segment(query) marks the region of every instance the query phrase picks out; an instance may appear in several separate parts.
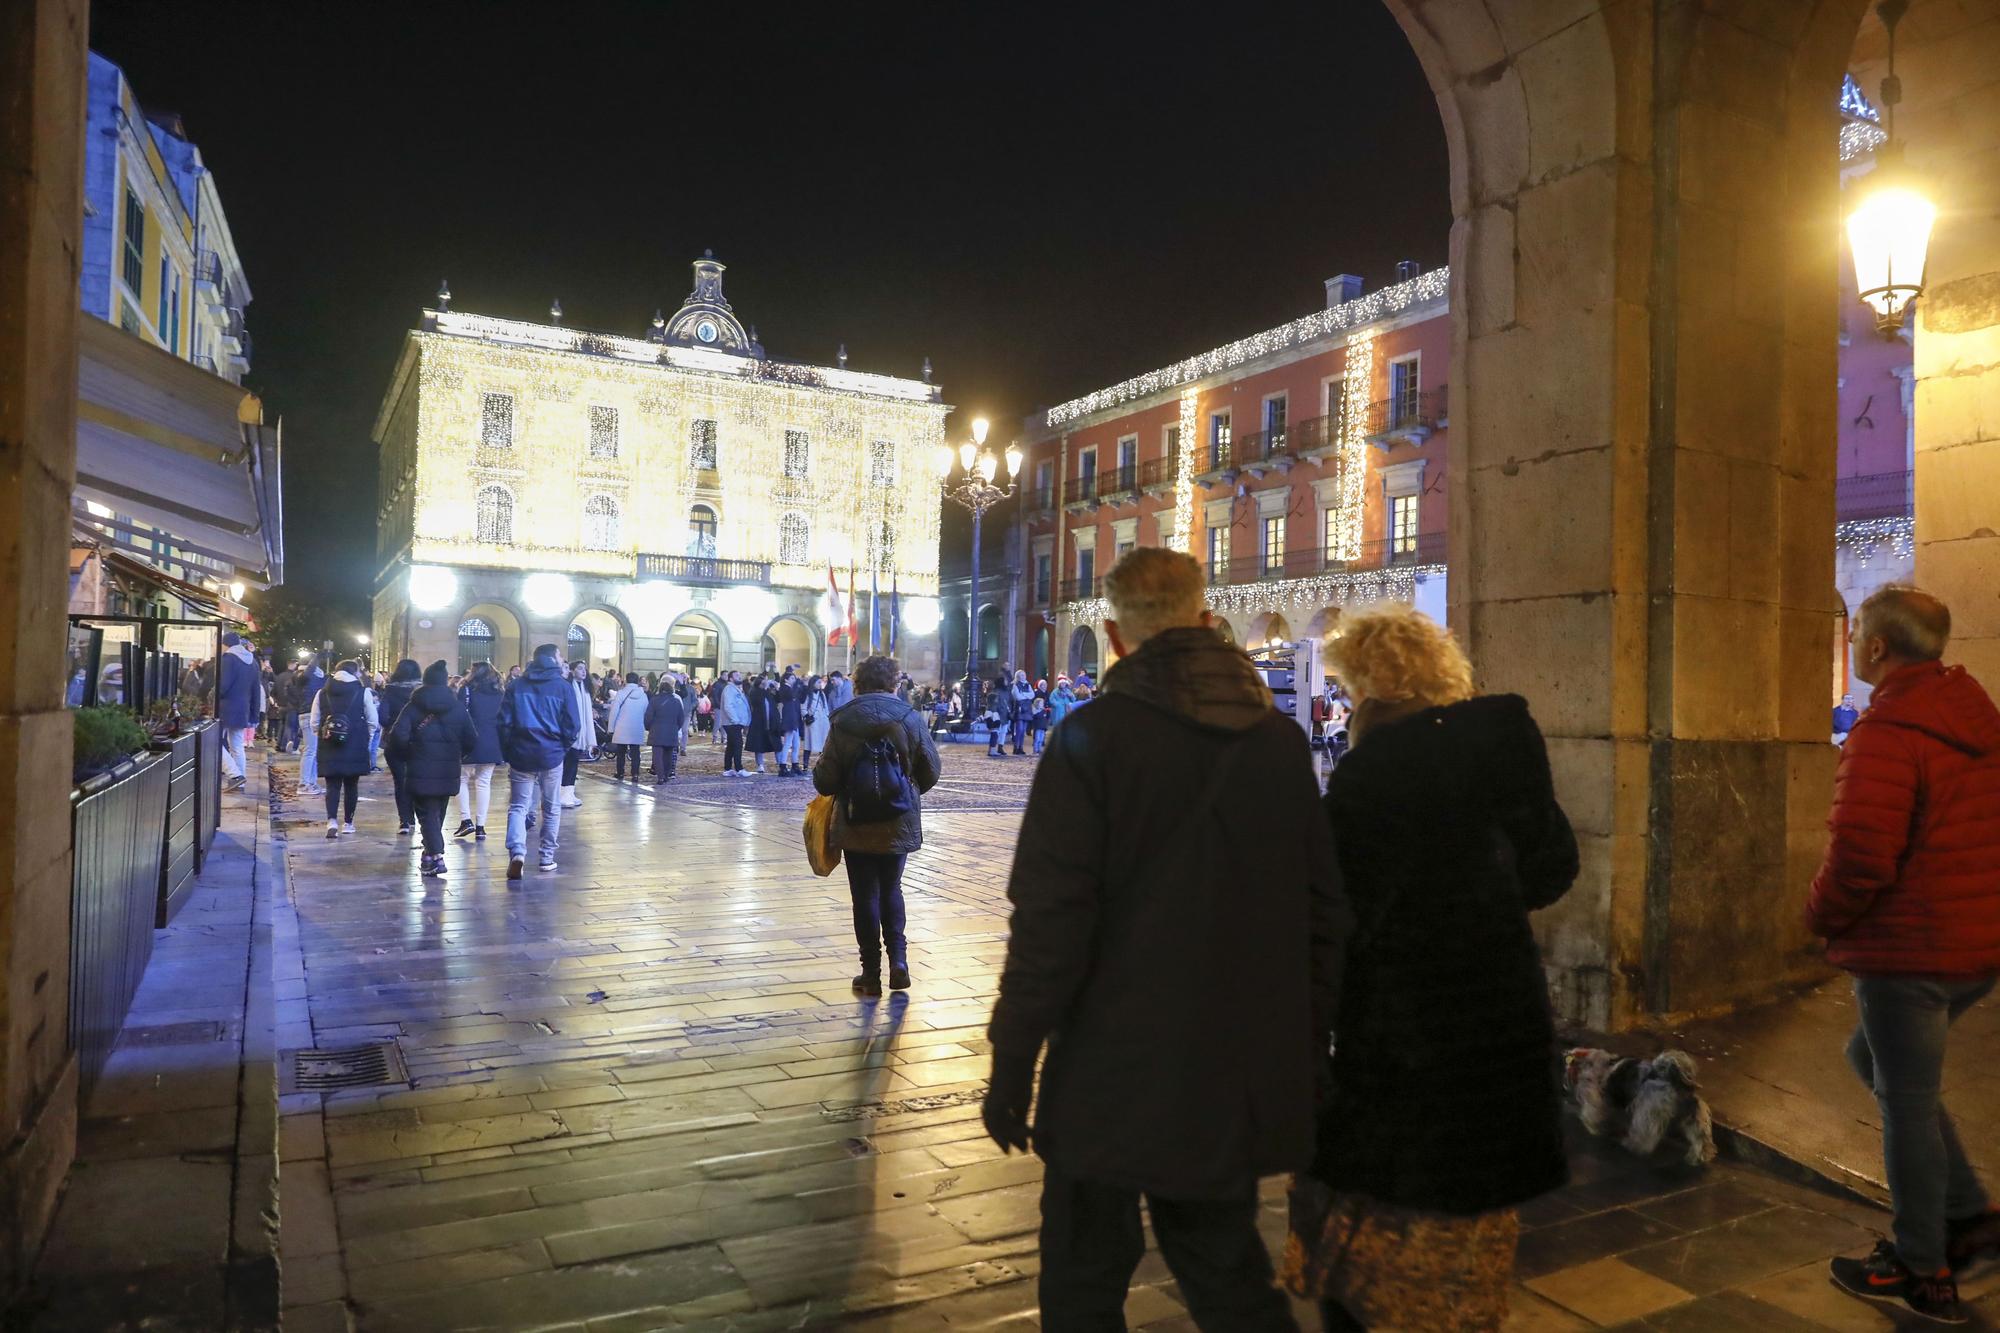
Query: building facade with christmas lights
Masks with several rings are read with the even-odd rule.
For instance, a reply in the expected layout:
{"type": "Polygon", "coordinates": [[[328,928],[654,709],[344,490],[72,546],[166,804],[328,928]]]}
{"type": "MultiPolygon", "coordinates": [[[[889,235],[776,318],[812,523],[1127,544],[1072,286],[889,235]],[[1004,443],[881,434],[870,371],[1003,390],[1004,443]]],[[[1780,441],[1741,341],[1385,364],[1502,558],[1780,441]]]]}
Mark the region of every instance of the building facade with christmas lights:
{"type": "Polygon", "coordinates": [[[546,325],[452,311],[447,290],[408,335],[373,431],[381,459],[373,633],[378,657],[514,664],[548,641],[597,670],[714,672],[790,663],[821,670],[843,665],[849,649],[826,645],[841,619],[828,611],[830,571],[865,629],[874,620],[884,647],[893,633],[912,670],[935,671],[940,496],[931,464],[949,408],[929,381],[830,368],[772,360],[723,297],[723,265],[709,256],[694,262],[694,289],[681,308],[638,339],[568,328],[557,304],[546,325]]]}

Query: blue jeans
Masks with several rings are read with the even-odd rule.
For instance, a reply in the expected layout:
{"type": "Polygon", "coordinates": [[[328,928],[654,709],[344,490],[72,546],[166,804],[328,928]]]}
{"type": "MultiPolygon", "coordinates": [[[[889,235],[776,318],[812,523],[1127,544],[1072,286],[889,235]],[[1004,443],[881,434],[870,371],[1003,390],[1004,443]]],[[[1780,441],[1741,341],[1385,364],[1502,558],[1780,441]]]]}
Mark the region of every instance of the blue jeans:
{"type": "Polygon", "coordinates": [[[1995,979],[1952,980],[1918,977],[1857,976],[1853,982],[1861,1019],[1846,1052],[1858,1075],[1873,1088],[1883,1120],[1885,1168],[1895,1213],[1893,1230],[1898,1256],[1909,1269],[1925,1276],[1946,1268],[1946,1220],[1972,1216],[1987,1207],[1987,1195],[1972,1170],[1940,1095],[1947,1036],[1952,1021],[1995,989],[1995,979]]]}
{"type": "Polygon", "coordinates": [[[299,781],[301,787],[310,788],[318,785],[319,779],[317,764],[318,736],[315,730],[307,727],[302,736],[299,781]]]}
{"type": "Polygon", "coordinates": [[[864,974],[879,976],[880,956],[886,949],[891,969],[907,969],[906,918],[901,882],[907,854],[897,853],[878,854],[847,851],[843,856],[849,880],[854,928],[864,974]]]}
{"type": "Polygon", "coordinates": [[[561,812],[560,797],[562,769],[558,767],[535,771],[509,767],[510,782],[506,842],[510,856],[526,855],[526,818],[531,805],[539,793],[540,805],[540,851],[542,860],[553,860],[557,849],[561,812]]]}

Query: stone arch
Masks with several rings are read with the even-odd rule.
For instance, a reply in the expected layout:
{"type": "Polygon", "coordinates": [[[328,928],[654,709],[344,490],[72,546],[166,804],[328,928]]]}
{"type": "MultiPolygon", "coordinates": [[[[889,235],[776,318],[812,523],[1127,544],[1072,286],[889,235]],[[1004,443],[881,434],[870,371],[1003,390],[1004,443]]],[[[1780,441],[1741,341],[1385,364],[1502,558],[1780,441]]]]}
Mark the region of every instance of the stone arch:
{"type": "Polygon", "coordinates": [[[997,661],[1005,654],[1005,631],[1000,604],[989,602],[979,608],[977,623],[979,631],[976,655],[979,662],[997,661]]]}
{"type": "Polygon", "coordinates": [[[1070,637],[1067,671],[1073,678],[1083,671],[1089,671],[1095,680],[1101,669],[1102,656],[1096,630],[1090,625],[1080,625],[1073,630],[1070,637]]]}
{"type": "Polygon", "coordinates": [[[1242,639],[1234,625],[1225,617],[1220,615],[1212,615],[1211,626],[1220,637],[1227,643],[1234,645],[1240,644],[1242,639]]]}
{"type": "Polygon", "coordinates": [[[1304,632],[1307,637],[1325,639],[1338,631],[1344,608],[1337,605],[1328,605],[1319,608],[1305,623],[1304,632]]]}
{"type": "Polygon", "coordinates": [[[781,672],[787,665],[798,663],[809,675],[822,669],[824,635],[817,625],[801,615],[786,613],[773,618],[762,632],[761,661],[776,662],[781,672]]]}
{"type": "Polygon", "coordinates": [[[713,680],[719,671],[727,669],[733,650],[727,627],[720,616],[702,610],[690,610],[682,613],[670,624],[665,637],[667,667],[703,680],[713,680]]]}
{"type": "Polygon", "coordinates": [[[1036,680],[1052,679],[1058,669],[1055,656],[1054,626],[1042,616],[1031,617],[1028,632],[1027,668],[1036,680]]]}
{"type": "Polygon", "coordinates": [[[525,621],[516,608],[499,599],[485,598],[469,605],[455,614],[460,627],[473,618],[482,621],[493,631],[492,637],[483,643],[462,634],[457,636],[458,670],[462,673],[470,670],[472,663],[483,658],[490,659],[497,670],[503,674],[512,666],[525,665],[532,647],[525,640],[525,621]]]}
{"type": "MultiPolygon", "coordinates": [[[[587,659],[593,674],[612,670],[622,675],[631,669],[634,634],[629,621],[622,612],[600,603],[588,603],[573,610],[566,620],[569,628],[583,627],[589,636],[587,659]]],[[[563,651],[565,660],[577,660],[567,635],[563,651]]]]}
{"type": "Polygon", "coordinates": [[[1259,647],[1272,639],[1288,641],[1293,637],[1291,624],[1281,612],[1273,611],[1254,616],[1245,627],[1244,647],[1259,647]]]}

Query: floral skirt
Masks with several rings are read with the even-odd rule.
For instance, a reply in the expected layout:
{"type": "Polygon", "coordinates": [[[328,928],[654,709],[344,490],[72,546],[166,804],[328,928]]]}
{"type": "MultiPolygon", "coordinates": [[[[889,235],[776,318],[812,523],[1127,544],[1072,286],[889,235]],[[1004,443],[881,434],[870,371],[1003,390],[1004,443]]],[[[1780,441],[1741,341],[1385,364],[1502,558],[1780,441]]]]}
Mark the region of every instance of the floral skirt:
{"type": "Polygon", "coordinates": [[[1505,1320],[1520,1228],[1515,1209],[1464,1216],[1408,1208],[1353,1194],[1336,1192],[1313,1178],[1298,1176],[1291,1189],[1289,1233],[1279,1275],[1286,1289],[1302,1298],[1338,1302],[1366,1326],[1439,1333],[1481,1333],[1499,1329],[1505,1320]]]}

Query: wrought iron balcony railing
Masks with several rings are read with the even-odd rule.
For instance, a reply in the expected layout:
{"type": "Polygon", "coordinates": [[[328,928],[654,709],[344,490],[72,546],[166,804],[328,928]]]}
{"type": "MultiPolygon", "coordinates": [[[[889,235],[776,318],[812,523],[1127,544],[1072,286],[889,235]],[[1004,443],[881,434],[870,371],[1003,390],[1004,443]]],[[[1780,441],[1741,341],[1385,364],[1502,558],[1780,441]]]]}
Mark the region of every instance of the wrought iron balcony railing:
{"type": "Polygon", "coordinates": [[[1364,571],[1404,565],[1442,564],[1445,560],[1446,535],[1442,531],[1397,538],[1384,538],[1363,543],[1356,559],[1345,561],[1331,559],[1321,547],[1286,551],[1280,559],[1261,553],[1237,557],[1225,562],[1209,560],[1205,564],[1211,585],[1237,585],[1265,581],[1307,577],[1321,573],[1364,571]]]}
{"type": "Polygon", "coordinates": [[[1913,472],[1902,471],[1842,477],[1836,481],[1836,517],[1841,521],[1905,516],[1913,513],[1913,472]]]}
{"type": "Polygon", "coordinates": [[[1059,600],[1064,602],[1096,597],[1099,580],[1093,576],[1088,578],[1072,578],[1063,580],[1058,587],[1059,600]]]}
{"type": "Polygon", "coordinates": [[[1398,395],[1368,406],[1364,432],[1369,441],[1381,444],[1405,439],[1421,443],[1446,419],[1448,407],[1447,388],[1441,387],[1426,392],[1398,395]]]}
{"type": "Polygon", "coordinates": [[[641,578],[658,578],[699,585],[748,585],[769,586],[771,579],[771,567],[768,562],[700,556],[642,553],[636,557],[636,577],[641,578]]]}

